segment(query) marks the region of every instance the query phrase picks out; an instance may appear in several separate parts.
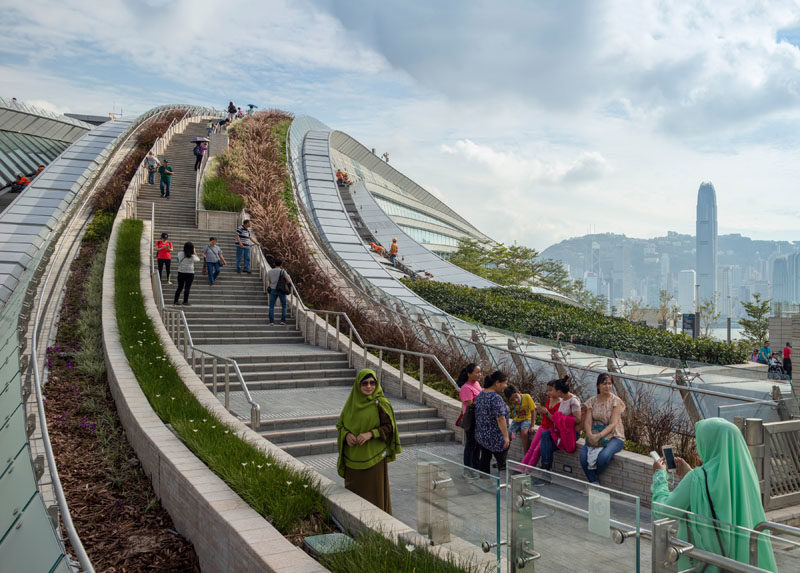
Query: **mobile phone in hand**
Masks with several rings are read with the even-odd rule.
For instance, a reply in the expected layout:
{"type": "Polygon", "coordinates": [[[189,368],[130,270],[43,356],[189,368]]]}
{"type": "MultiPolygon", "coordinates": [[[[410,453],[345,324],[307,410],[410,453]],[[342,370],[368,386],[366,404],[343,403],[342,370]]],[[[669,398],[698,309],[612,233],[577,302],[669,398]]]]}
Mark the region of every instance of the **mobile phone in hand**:
{"type": "Polygon", "coordinates": [[[672,472],[676,472],[676,466],[673,446],[663,446],[662,450],[665,460],[667,471],[672,472]]]}

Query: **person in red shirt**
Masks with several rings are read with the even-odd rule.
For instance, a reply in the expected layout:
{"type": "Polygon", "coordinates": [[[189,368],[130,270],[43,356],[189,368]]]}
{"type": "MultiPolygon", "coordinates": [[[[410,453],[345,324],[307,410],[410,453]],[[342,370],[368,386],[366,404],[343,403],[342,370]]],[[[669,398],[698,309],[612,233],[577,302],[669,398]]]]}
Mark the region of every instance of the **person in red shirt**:
{"type": "Polygon", "coordinates": [[[38,176],[45,168],[46,167],[42,164],[39,164],[36,171],[34,175],[34,177],[38,176]]]}
{"type": "Polygon", "coordinates": [[[547,383],[547,392],[548,398],[544,406],[540,405],[536,407],[536,412],[541,415],[541,424],[534,435],[529,448],[526,454],[522,460],[522,464],[530,466],[536,466],[539,461],[540,455],[540,442],[542,431],[553,429],[553,423],[551,417],[559,408],[560,400],[555,391],[555,384],[556,380],[552,380],[547,383]]]}
{"type": "Polygon", "coordinates": [[[20,173],[19,173],[16,180],[12,183],[10,192],[14,193],[18,193],[22,191],[30,182],[29,178],[20,173]]]}
{"type": "Polygon", "coordinates": [[[166,268],[167,282],[171,286],[170,264],[171,266],[171,253],[173,249],[173,244],[168,239],[168,233],[162,233],[160,239],[156,243],[159,279],[163,280],[162,275],[162,268],[166,268]]]}
{"type": "Polygon", "coordinates": [[[791,343],[787,341],[785,346],[783,350],[783,370],[785,375],[791,380],[792,378],[792,367],[791,356],[792,350],[791,343]]]}
{"type": "Polygon", "coordinates": [[[338,169],[336,173],[337,184],[340,186],[344,185],[344,174],[342,170],[338,169]]]}

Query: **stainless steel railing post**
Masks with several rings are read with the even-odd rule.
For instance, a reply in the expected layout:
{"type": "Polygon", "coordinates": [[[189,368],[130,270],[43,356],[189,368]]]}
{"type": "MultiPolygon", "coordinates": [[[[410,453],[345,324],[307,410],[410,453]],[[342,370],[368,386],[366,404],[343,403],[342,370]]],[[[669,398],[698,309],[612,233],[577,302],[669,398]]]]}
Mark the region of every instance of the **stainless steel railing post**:
{"type": "Polygon", "coordinates": [[[230,364],[226,362],[225,375],[225,389],[224,387],[225,395],[225,402],[224,402],[226,410],[230,410],[230,364]]]}
{"type": "Polygon", "coordinates": [[[215,356],[212,363],[213,364],[212,387],[212,392],[215,397],[217,396],[218,369],[218,360],[215,356]]]}

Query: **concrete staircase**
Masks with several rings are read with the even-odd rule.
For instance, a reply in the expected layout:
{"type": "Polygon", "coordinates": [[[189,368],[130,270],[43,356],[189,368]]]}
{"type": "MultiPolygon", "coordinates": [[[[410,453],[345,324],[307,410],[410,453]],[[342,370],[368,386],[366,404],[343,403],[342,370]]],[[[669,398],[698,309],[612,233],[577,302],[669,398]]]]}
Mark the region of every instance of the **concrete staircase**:
{"type": "MultiPolygon", "coordinates": [[[[289,317],[286,325],[279,325],[280,305],[275,308],[276,325],[268,325],[268,297],[257,274],[235,273],[235,229],[199,230],[195,227],[194,176],[191,138],[205,134],[205,128],[199,124],[190,124],[185,133],[174,138],[165,155],[174,166],[171,199],[161,199],[158,184],[144,186],[139,195],[138,212],[140,217],[149,219],[151,202],[156,202],[154,237],[166,231],[174,245],[172,268],[172,286],[163,278],[162,287],[165,303],[171,306],[177,285],[177,256],[185,242],[192,242],[199,257],[210,236],[215,236],[227,263],[212,287],[202,273],[203,262],[195,264],[195,276],[189,298],[190,306],[176,306],[184,312],[194,344],[218,355],[235,358],[250,392],[261,406],[262,418],[261,434],[295,456],[322,454],[337,455],[335,422],[338,414],[354,381],[357,372],[350,367],[345,353],[322,349],[306,344],[293,318],[289,317]],[[305,405],[300,416],[291,413],[297,404],[305,405]]],[[[454,436],[433,408],[422,407],[407,400],[393,398],[402,446],[452,441],[454,436]]],[[[243,402],[240,383],[233,377],[230,385],[232,409],[243,402]]],[[[211,368],[201,375],[210,389],[212,383],[211,368]]],[[[236,413],[249,420],[245,410],[236,413]]]]}

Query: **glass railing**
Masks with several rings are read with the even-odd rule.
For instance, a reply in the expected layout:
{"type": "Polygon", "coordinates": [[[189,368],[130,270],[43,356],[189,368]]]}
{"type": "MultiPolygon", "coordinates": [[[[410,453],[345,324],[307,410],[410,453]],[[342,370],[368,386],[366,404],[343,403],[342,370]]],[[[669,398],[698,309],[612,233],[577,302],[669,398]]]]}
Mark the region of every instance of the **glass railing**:
{"type": "Polygon", "coordinates": [[[419,534],[427,538],[431,546],[443,548],[452,553],[457,560],[500,572],[505,550],[503,518],[505,514],[500,477],[476,471],[456,462],[425,451],[417,451],[417,501],[415,529],[419,534]]]}
{"type": "MultiPolygon", "coordinates": [[[[640,501],[638,497],[613,490],[563,475],[509,461],[507,497],[508,529],[512,532],[508,549],[508,563],[519,568],[532,561],[538,571],[641,571],[641,535],[640,525],[641,515],[640,501]]],[[[529,564],[526,570],[535,570],[529,564]]]]}
{"type": "Polygon", "coordinates": [[[658,503],[654,503],[652,508],[653,516],[653,528],[652,557],[653,571],[678,571],[693,570],[742,572],[769,571],[800,571],[800,538],[796,537],[798,530],[777,524],[756,524],[753,529],[743,527],[658,503]]]}

